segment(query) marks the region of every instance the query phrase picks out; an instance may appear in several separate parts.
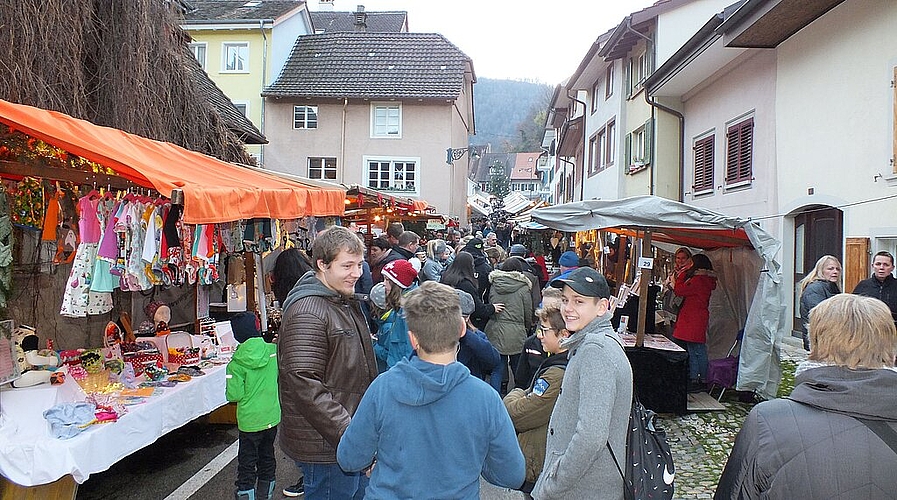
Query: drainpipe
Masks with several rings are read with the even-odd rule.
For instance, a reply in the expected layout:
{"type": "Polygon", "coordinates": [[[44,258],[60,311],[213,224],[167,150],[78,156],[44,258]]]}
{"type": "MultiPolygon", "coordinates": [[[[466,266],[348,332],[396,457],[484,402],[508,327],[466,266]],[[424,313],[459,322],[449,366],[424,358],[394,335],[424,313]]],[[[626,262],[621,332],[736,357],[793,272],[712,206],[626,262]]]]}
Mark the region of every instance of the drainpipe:
{"type": "MultiPolygon", "coordinates": [[[[585,117],[588,111],[588,105],[584,102],[575,97],[570,95],[569,88],[566,92],[566,96],[570,99],[578,103],[582,104],[583,108],[583,120],[582,133],[583,145],[587,144],[586,143],[586,136],[585,117]]],[[[583,162],[583,173],[581,181],[580,197],[580,201],[584,201],[584,192],[585,170],[586,167],[584,162],[585,158],[580,158],[583,162]]],[[[575,164],[574,166],[574,185],[575,183],[575,164]]],[[[583,152],[583,157],[587,155],[583,152]]]]}
{"type": "MultiPolygon", "coordinates": [[[[685,148],[684,139],[684,115],[680,112],[659,103],[648,97],[648,89],[645,89],[644,95],[646,103],[652,106],[652,119],[654,114],[654,107],[678,117],[678,128],[680,148],[679,155],[679,182],[680,186],[678,190],[678,197],[680,202],[684,202],[683,197],[684,189],[682,185],[684,181],[685,175],[684,152],[685,148]]],[[[652,161],[651,169],[652,173],[652,177],[651,194],[654,195],[654,172],[656,161],[652,161]]],[[[657,135],[655,132],[652,137],[656,141],[657,135]]]]}
{"type": "MultiPolygon", "coordinates": [[[[263,40],[263,54],[262,77],[262,90],[267,86],[267,59],[268,55],[267,40],[264,27],[264,20],[259,20],[259,27],[263,40]]],[[[260,119],[260,130],[263,136],[265,135],[265,113],[266,109],[265,104],[265,100],[264,96],[261,100],[260,119]]],[[[264,144],[260,144],[260,156],[259,160],[260,166],[264,166],[264,154],[265,148],[264,144]]]]}
{"type": "Polygon", "coordinates": [[[345,159],[346,139],[347,117],[348,98],[344,98],[344,100],[342,116],[340,144],[340,157],[338,162],[339,164],[340,178],[338,181],[345,184],[345,159]]]}
{"type": "MultiPolygon", "coordinates": [[[[671,114],[677,117],[679,121],[679,134],[680,140],[679,165],[680,187],[678,190],[678,201],[683,202],[683,191],[682,183],[684,179],[684,115],[673,109],[659,103],[649,97],[647,87],[644,90],[644,96],[646,103],[652,107],[652,123],[655,123],[655,108],[671,114]]],[[[652,60],[654,60],[654,41],[649,37],[633,29],[631,25],[631,19],[627,18],[626,29],[632,33],[646,40],[646,45],[649,45],[652,51],[652,60]]],[[[649,190],[651,195],[655,195],[655,183],[656,153],[650,168],[651,178],[649,190]]],[[[652,132],[652,140],[657,142],[657,134],[652,132]]]]}

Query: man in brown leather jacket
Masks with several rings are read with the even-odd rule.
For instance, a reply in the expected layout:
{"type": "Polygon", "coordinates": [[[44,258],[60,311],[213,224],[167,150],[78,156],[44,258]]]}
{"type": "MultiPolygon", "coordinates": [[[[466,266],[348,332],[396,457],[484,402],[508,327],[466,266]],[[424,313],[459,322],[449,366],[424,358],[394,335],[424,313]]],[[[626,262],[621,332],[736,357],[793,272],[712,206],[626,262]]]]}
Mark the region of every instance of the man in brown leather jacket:
{"type": "Polygon", "coordinates": [[[362,271],[363,246],[360,240],[346,228],[334,226],[319,234],[313,243],[312,254],[314,269],[302,277],[286,298],[283,308],[283,320],[278,340],[279,390],[282,412],[280,443],[282,450],[300,466],[304,473],[305,499],[363,499],[367,477],[360,473],[344,473],[337,464],[336,448],[365,391],[378,373],[369,329],[354,294],[354,286],[362,271]]]}

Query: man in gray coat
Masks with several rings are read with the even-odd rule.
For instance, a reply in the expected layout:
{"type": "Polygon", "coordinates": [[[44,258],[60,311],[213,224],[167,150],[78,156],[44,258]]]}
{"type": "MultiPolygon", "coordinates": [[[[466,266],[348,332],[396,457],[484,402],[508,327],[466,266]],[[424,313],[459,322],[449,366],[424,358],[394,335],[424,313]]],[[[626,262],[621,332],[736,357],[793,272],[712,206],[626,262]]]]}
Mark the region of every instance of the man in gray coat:
{"type": "Polygon", "coordinates": [[[623,498],[623,480],[607,447],[608,442],[618,457],[626,456],[626,439],[632,403],[632,370],[621,343],[612,328],[608,308],[609,288],[605,278],[591,267],[576,268],[566,276],[555,280],[551,285],[563,290],[562,312],[567,330],[576,332],[560,345],[569,351],[569,360],[563,381],[563,387],[550,418],[544,467],[531,495],[537,500],[560,499],[619,500],[623,498]]]}

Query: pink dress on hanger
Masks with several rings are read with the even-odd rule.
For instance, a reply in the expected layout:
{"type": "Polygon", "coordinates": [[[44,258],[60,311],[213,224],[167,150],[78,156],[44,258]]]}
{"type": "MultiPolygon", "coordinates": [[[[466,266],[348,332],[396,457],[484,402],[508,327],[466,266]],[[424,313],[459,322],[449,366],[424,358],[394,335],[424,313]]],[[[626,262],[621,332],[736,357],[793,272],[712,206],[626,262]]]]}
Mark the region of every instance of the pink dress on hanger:
{"type": "Polygon", "coordinates": [[[112,294],[107,292],[99,292],[91,291],[90,287],[93,280],[93,273],[101,232],[100,224],[97,216],[100,200],[87,197],[80,198],[78,204],[80,214],[79,227],[81,238],[81,242],[76,251],[70,275],[65,288],[60,311],[61,315],[69,317],[82,317],[107,313],[113,309],[112,294]]]}

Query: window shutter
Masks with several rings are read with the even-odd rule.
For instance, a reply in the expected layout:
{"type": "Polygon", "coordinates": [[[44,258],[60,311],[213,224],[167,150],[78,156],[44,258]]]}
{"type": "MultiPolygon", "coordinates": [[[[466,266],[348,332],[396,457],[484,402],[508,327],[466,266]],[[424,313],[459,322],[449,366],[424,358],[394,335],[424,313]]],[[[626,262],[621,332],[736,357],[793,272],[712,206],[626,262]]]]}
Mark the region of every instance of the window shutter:
{"type": "Polygon", "coordinates": [[[728,127],[727,135],[726,183],[733,183],[737,177],[738,167],[738,126],[728,127]]]}
{"type": "Polygon", "coordinates": [[[630,133],[625,136],[625,143],[624,150],[625,160],[624,167],[627,172],[632,164],[631,146],[632,140],[632,134],[630,133]]]}
{"type": "Polygon", "coordinates": [[[753,134],[753,121],[752,119],[740,126],[739,151],[739,164],[738,181],[752,180],[752,156],[753,134]]]}
{"type": "Polygon", "coordinates": [[[654,145],[653,142],[653,119],[649,118],[644,125],[644,142],[645,140],[644,149],[644,155],[643,162],[646,164],[650,164],[652,161],[654,145]]]}
{"type": "Polygon", "coordinates": [[[694,181],[693,190],[696,192],[704,191],[713,188],[714,135],[696,141],[694,148],[694,181]]]}
{"type": "Polygon", "coordinates": [[[726,182],[728,184],[744,181],[748,181],[752,179],[752,157],[753,135],[753,120],[752,118],[731,126],[727,130],[726,182]]]}

